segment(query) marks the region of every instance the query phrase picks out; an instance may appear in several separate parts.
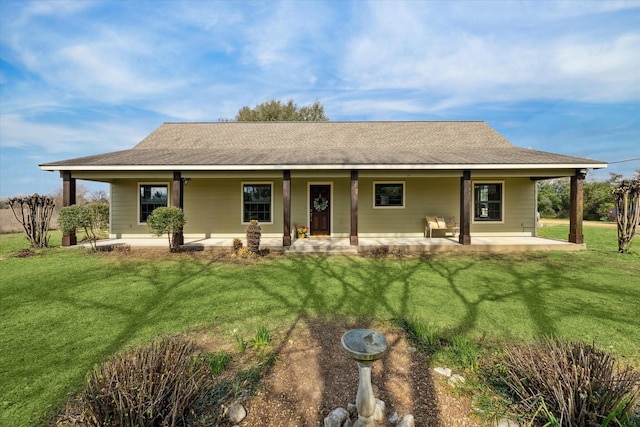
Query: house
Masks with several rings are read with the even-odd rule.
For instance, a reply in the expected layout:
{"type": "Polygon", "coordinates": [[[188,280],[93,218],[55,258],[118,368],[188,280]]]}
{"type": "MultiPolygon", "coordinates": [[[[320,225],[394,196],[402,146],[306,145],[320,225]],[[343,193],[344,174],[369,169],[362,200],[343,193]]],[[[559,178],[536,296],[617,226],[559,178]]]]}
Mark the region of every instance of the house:
{"type": "MultiPolygon", "coordinates": [[[[455,216],[459,226],[459,244],[468,246],[474,236],[536,236],[536,181],[561,177],[571,177],[570,243],[582,243],[582,187],[588,169],[607,167],[605,162],[516,147],[483,121],[416,121],[412,122],[260,122],[164,123],[132,149],[42,164],[40,169],[60,172],[63,182],[64,205],[75,204],[75,179],[109,183],[111,198],[110,234],[112,238],[151,237],[145,218],[157,207],[171,205],[183,208],[187,219],[183,238],[242,237],[250,220],[259,219],[265,237],[281,237],[283,246],[291,245],[296,225],[309,225],[311,236],[347,237],[353,246],[363,237],[419,237],[425,235],[425,216],[455,216]]],[[[75,245],[75,236],[65,236],[63,245],[75,245]]]]}

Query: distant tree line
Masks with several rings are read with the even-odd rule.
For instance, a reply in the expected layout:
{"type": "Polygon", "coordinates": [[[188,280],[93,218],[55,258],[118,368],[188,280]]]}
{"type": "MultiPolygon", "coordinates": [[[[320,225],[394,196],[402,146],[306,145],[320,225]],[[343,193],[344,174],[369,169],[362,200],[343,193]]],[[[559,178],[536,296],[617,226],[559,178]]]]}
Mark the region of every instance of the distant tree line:
{"type": "MultiPolygon", "coordinates": [[[[609,173],[609,179],[602,181],[586,181],[584,184],[584,206],[583,219],[599,221],[610,220],[614,219],[610,214],[614,206],[614,200],[611,194],[611,190],[623,180],[623,176],[619,174],[609,173]]],[[[546,217],[567,218],[569,215],[570,203],[570,178],[563,178],[561,179],[549,180],[538,183],[538,210],[542,217],[546,217]]],[[[636,179],[640,177],[640,169],[636,171],[636,179]]]]}

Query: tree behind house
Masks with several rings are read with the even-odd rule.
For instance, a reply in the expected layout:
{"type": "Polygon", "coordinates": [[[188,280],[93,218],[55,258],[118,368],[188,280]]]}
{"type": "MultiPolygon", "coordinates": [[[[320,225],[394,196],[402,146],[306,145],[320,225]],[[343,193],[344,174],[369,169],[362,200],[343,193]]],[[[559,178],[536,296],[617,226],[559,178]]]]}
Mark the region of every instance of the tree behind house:
{"type": "Polygon", "coordinates": [[[308,121],[325,122],[329,120],[324,111],[324,107],[319,101],[315,101],[312,105],[308,106],[298,107],[291,98],[286,104],[278,100],[270,100],[257,105],[253,108],[246,106],[242,107],[236,115],[235,120],[240,122],[263,121],[308,121]]]}

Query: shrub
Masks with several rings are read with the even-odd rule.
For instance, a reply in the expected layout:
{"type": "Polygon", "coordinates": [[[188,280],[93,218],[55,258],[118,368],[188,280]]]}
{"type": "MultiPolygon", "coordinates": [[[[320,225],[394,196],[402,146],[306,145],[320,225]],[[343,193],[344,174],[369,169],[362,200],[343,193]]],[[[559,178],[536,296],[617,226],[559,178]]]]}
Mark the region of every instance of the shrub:
{"type": "Polygon", "coordinates": [[[54,207],[54,202],[52,198],[48,196],[41,196],[36,193],[31,196],[9,198],[8,203],[11,208],[15,218],[23,226],[26,236],[30,242],[31,247],[38,248],[48,247],[50,237],[48,234],[54,207]]]}
{"type": "Polygon", "coordinates": [[[79,229],[83,229],[92,248],[96,250],[96,242],[101,231],[107,228],[109,213],[109,206],[104,203],[93,203],[88,205],[73,205],[62,208],[59,213],[58,222],[60,228],[64,234],[70,234],[74,233],[79,229]]]}
{"type": "Polygon", "coordinates": [[[234,238],[233,241],[233,252],[236,253],[241,249],[243,248],[243,244],[241,239],[237,238],[234,238]]]}
{"type": "Polygon", "coordinates": [[[180,248],[180,244],[175,238],[177,233],[181,233],[186,221],[183,210],[180,208],[174,206],[170,207],[161,207],[154,209],[147,219],[147,226],[152,229],[155,235],[160,236],[166,233],[168,235],[168,239],[170,251],[178,251],[180,248]]]}
{"type": "Polygon", "coordinates": [[[212,376],[208,359],[197,354],[195,343],[181,338],[172,337],[159,340],[148,346],[127,351],[106,362],[89,376],[86,388],[81,397],[86,413],[86,418],[91,425],[102,426],[106,425],[125,426],[165,426],[183,422],[186,411],[196,400],[201,389],[209,386],[212,376]]]}
{"type": "Polygon", "coordinates": [[[532,414],[540,420],[550,422],[557,420],[561,426],[599,426],[616,423],[622,425],[627,422],[635,404],[640,397],[638,386],[640,379],[640,374],[629,367],[617,369],[614,357],[590,345],[579,343],[563,343],[557,340],[545,340],[533,344],[512,346],[505,352],[503,381],[521,404],[520,411],[526,414],[532,414]]]}

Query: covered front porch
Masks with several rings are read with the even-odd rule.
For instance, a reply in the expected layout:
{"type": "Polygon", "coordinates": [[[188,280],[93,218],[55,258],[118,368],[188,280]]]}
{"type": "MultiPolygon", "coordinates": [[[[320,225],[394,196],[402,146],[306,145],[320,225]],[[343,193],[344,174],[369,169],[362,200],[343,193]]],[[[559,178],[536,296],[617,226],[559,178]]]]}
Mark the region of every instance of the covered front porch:
{"type": "MultiPolygon", "coordinates": [[[[570,251],[587,249],[584,243],[577,244],[565,241],[525,236],[510,237],[496,236],[478,236],[473,238],[470,244],[460,244],[458,237],[442,237],[436,238],[414,237],[392,238],[360,238],[357,246],[353,245],[348,238],[333,238],[315,237],[303,239],[294,239],[290,246],[284,246],[281,238],[262,238],[260,248],[292,255],[300,254],[343,255],[381,251],[411,253],[461,253],[476,252],[507,253],[526,252],[542,250],[551,250],[570,251]]],[[[142,248],[155,247],[159,248],[168,247],[167,238],[146,238],[136,239],[129,238],[125,239],[110,239],[98,240],[97,245],[99,250],[108,250],[115,247],[128,245],[134,248],[142,248]]],[[[190,239],[186,238],[182,249],[197,251],[205,250],[231,252],[233,247],[233,238],[220,238],[190,239]]]]}

